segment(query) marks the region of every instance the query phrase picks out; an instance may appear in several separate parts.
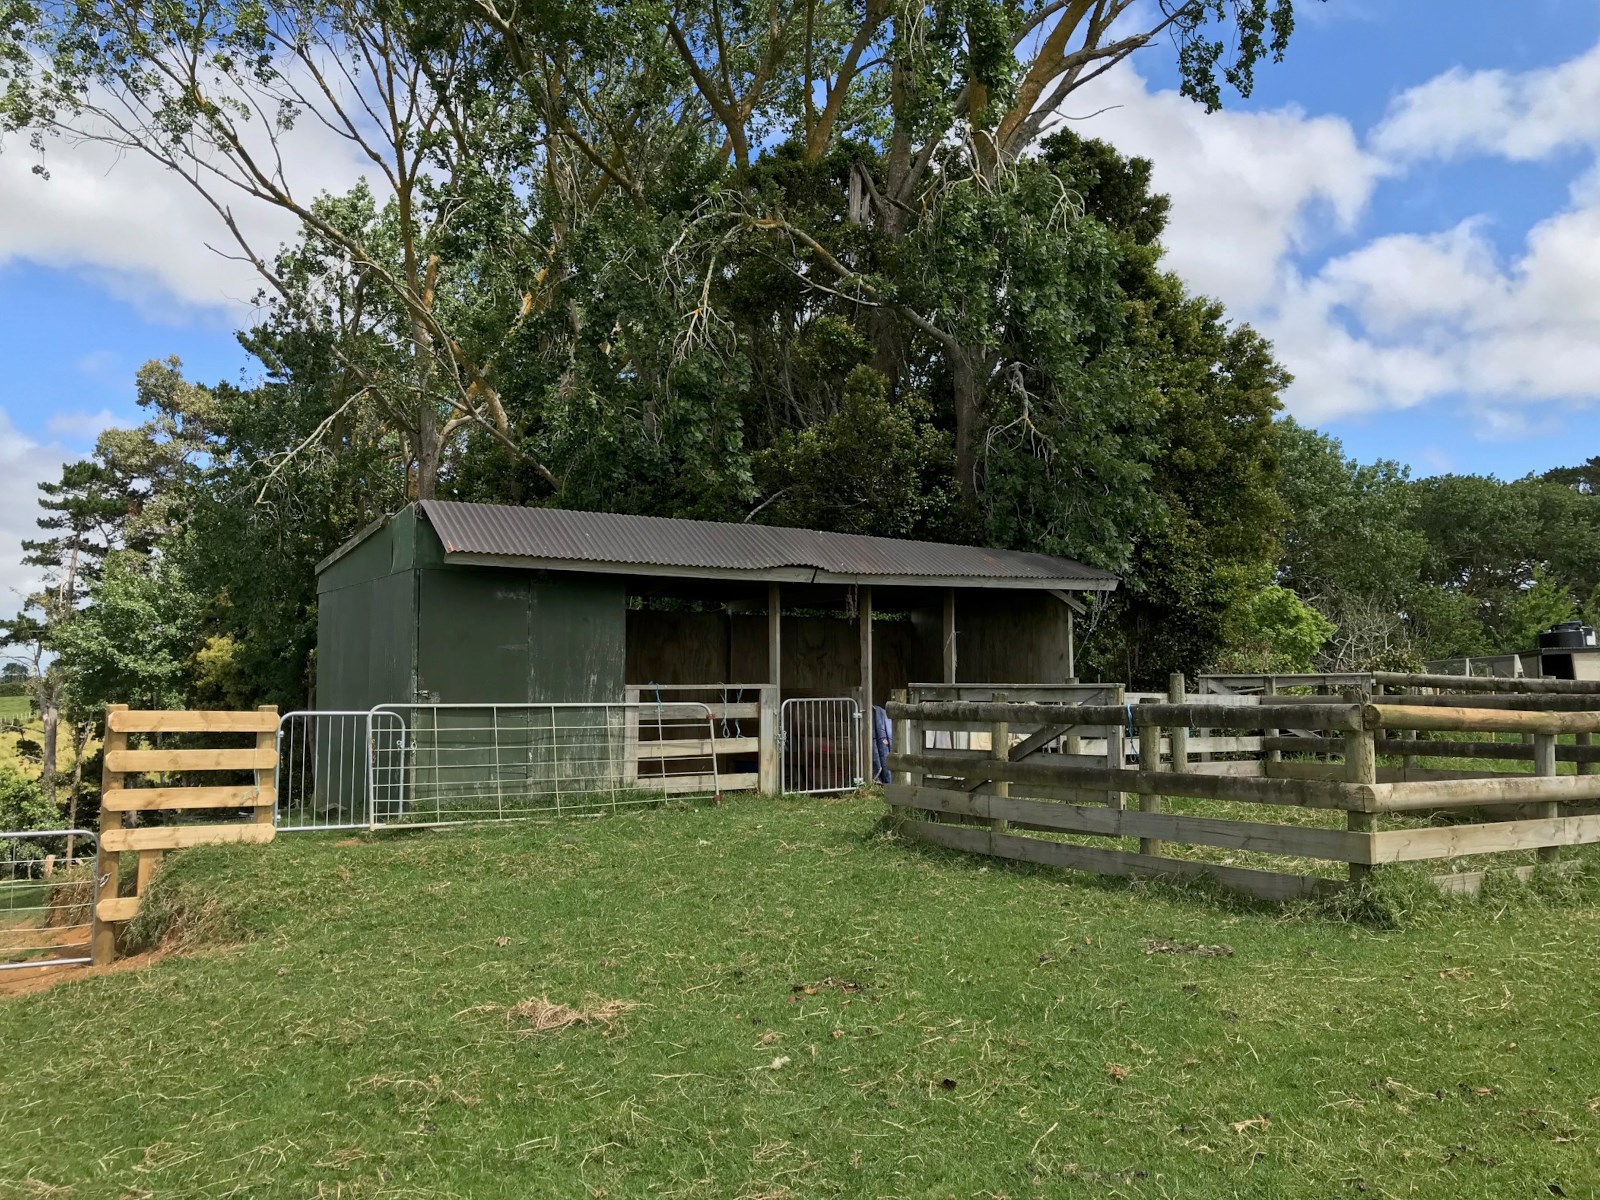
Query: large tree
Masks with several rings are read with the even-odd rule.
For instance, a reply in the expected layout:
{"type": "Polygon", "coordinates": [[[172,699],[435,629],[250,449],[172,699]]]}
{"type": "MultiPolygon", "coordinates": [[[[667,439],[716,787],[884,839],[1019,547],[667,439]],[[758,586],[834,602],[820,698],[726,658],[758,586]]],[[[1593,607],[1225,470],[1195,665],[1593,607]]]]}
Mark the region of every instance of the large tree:
{"type": "MultiPolygon", "coordinates": [[[[350,338],[341,403],[372,405],[406,435],[417,496],[434,494],[452,446],[471,433],[523,458],[551,492],[561,484],[507,412],[500,368],[510,340],[533,313],[561,313],[575,339],[595,332],[568,298],[575,257],[569,243],[612,194],[642,211],[668,211],[699,192],[700,164],[727,163],[732,174],[688,230],[635,268],[664,289],[710,278],[734,228],[761,234],[789,270],[879,311],[871,323],[877,365],[895,397],[910,380],[911,341],[930,338],[941,360],[954,417],[954,483],[967,506],[977,507],[982,443],[1013,368],[981,318],[983,280],[962,279],[965,296],[903,286],[891,248],[952,206],[981,208],[1078,90],[1141,48],[1166,42],[1176,53],[1186,95],[1215,108],[1227,87],[1248,95],[1258,62],[1282,56],[1293,28],[1292,0],[977,0],[961,6],[888,4],[882,0],[776,0],[763,6],[705,0],[671,3],[501,5],[497,0],[308,0],[153,6],[128,0],[4,0],[0,22],[0,70],[10,73],[0,118],[9,127],[97,140],[152,157],[197,190],[279,304],[308,324],[337,327],[350,338]],[[785,144],[813,165],[844,153],[845,221],[821,224],[750,184],[764,154],[785,144]],[[372,194],[333,202],[308,193],[293,129],[318,125],[370,163],[372,194]],[[251,239],[239,206],[256,204],[288,212],[308,231],[303,253],[287,261],[251,239]],[[852,225],[874,235],[859,246],[852,225]]],[[[697,346],[717,320],[704,288],[676,348],[697,346]]]]}

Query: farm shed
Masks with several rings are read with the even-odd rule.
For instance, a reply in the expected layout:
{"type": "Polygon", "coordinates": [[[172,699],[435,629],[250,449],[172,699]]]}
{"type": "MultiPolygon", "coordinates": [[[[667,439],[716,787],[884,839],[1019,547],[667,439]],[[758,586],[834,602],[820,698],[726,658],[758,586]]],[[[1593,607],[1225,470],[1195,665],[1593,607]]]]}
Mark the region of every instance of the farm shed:
{"type": "Polygon", "coordinates": [[[879,704],[912,681],[1060,683],[1074,676],[1074,616],[1083,593],[1111,591],[1116,577],[1065,558],[1021,552],[764,526],[429,500],[417,503],[370,526],[318,566],[317,708],[327,710],[366,709],[381,703],[464,704],[601,703],[699,689],[692,699],[760,689],[774,700],[847,695],[879,704]]]}
{"type": "Polygon", "coordinates": [[[425,500],[376,523],[319,564],[318,707],[361,708],[393,700],[444,703],[615,701],[628,685],[721,685],[726,681],[777,683],[783,696],[848,694],[868,687],[875,703],[912,681],[1058,683],[1073,676],[1073,593],[1111,591],[1116,578],[1071,560],[1029,553],[762,526],[425,500]],[[871,645],[870,670],[864,671],[861,648],[871,645]]]}

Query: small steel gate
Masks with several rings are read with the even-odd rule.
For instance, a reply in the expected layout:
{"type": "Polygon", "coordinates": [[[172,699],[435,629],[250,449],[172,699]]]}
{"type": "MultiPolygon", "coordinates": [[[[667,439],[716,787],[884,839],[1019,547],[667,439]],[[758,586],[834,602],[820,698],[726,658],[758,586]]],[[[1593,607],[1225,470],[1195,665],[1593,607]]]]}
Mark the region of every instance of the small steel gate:
{"type": "Polygon", "coordinates": [[[862,714],[856,699],[849,697],[791,698],[782,702],[780,716],[781,758],[781,790],[785,793],[814,794],[855,790],[862,785],[862,714]]]}
{"type": "Polygon", "coordinates": [[[276,732],[279,762],[276,819],[279,832],[368,828],[374,823],[373,796],[374,765],[382,746],[405,742],[404,720],[398,713],[363,710],[297,710],[282,715],[276,732]]]}
{"type": "Polygon", "coordinates": [[[42,831],[0,831],[0,971],[90,964],[94,928],[96,835],[80,828],[42,831]]]}

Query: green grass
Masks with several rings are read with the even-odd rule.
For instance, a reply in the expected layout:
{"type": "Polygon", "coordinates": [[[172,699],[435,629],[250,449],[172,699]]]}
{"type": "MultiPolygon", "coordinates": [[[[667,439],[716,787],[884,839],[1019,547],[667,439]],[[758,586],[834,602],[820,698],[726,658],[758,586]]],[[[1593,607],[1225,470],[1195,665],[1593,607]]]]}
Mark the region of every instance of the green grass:
{"type": "Polygon", "coordinates": [[[0,696],[0,720],[16,720],[27,721],[32,719],[34,715],[32,700],[26,696],[0,696]]]}
{"type": "Polygon", "coordinates": [[[1590,870],[1465,902],[1395,887],[1387,902],[1415,904],[1392,929],[1340,921],[1326,910],[1249,908],[1208,893],[1021,868],[919,848],[883,832],[876,803],[751,800],[518,828],[395,833],[344,845],[326,835],[172,855],[142,921],[205,950],[0,1004],[0,1196],[683,1197],[1583,1197],[1600,1190],[1600,1086],[1593,1069],[1600,990],[1600,887],[1590,870]],[[639,1005],[618,1024],[532,1036],[507,1008],[533,996],[573,1004],[619,999],[639,1005]],[[1146,952],[1150,941],[1232,947],[1232,956],[1146,952]]]}

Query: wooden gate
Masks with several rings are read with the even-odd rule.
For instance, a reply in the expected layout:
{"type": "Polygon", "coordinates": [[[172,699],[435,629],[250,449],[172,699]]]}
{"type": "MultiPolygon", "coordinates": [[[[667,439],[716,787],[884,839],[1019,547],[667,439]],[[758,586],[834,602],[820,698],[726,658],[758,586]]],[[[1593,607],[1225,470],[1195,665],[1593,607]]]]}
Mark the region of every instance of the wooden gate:
{"type": "Polygon", "coordinates": [[[209,844],[272,841],[275,831],[277,707],[268,705],[254,711],[132,711],[122,704],[107,709],[93,955],[95,964],[109,962],[114,955],[116,928],[136,915],[149,880],[166,850],[209,844]],[[130,735],[148,740],[182,734],[186,743],[248,740],[248,745],[129,746],[130,735]],[[126,851],[137,854],[137,866],[129,894],[122,895],[121,858],[126,851]],[[221,774],[223,783],[210,782],[221,774]]]}

